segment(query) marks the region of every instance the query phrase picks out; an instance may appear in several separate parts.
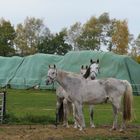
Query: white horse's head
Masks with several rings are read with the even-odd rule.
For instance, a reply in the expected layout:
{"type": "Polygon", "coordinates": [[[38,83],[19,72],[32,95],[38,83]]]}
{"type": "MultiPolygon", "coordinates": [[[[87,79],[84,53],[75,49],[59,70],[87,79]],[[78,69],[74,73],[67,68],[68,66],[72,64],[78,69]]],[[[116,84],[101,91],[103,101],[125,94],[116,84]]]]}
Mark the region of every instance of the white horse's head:
{"type": "Polygon", "coordinates": [[[88,68],[88,66],[83,67],[85,66],[83,65],[82,64],[80,71],[80,73],[83,77],[86,72],[88,68]]]}
{"type": "Polygon", "coordinates": [[[49,64],[48,74],[47,75],[46,85],[52,84],[56,79],[57,74],[57,70],[55,64],[54,66],[50,66],[49,64]]]}
{"type": "Polygon", "coordinates": [[[90,63],[91,63],[84,75],[83,77],[85,78],[89,78],[88,77],[92,80],[94,80],[97,76],[97,75],[99,72],[99,58],[97,61],[93,61],[91,58],[90,63]]]}

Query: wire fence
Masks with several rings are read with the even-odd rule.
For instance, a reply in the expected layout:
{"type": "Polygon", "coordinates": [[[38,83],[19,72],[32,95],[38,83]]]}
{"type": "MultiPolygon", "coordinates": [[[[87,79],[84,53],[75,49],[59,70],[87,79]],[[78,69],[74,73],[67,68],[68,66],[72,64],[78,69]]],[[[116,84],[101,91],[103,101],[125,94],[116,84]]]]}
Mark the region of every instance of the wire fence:
{"type": "MultiPolygon", "coordinates": [[[[11,82],[13,83],[11,84],[0,83],[0,88],[2,88],[3,90],[3,88],[7,89],[8,88],[12,88],[16,89],[16,87],[19,87],[17,89],[20,89],[21,86],[21,89],[54,89],[58,86],[57,85],[56,83],[48,86],[44,83],[42,84],[34,83],[36,84],[31,84],[27,83],[29,84],[25,83],[26,84],[15,83],[11,82]]],[[[133,93],[137,93],[134,95],[140,95],[140,84],[131,84],[133,91],[133,93]]]]}
{"type": "Polygon", "coordinates": [[[16,89],[17,88],[18,89],[22,88],[20,89],[27,89],[31,88],[36,89],[54,89],[55,88],[57,84],[55,83],[54,83],[50,85],[46,85],[45,83],[41,84],[37,83],[33,84],[31,84],[27,83],[29,84],[25,83],[20,84],[22,83],[15,83],[13,82],[9,84],[1,83],[0,84],[0,88],[3,89],[13,88],[16,89]]]}
{"type": "Polygon", "coordinates": [[[134,95],[140,95],[140,84],[131,84],[133,91],[133,93],[137,93],[134,95]]]}

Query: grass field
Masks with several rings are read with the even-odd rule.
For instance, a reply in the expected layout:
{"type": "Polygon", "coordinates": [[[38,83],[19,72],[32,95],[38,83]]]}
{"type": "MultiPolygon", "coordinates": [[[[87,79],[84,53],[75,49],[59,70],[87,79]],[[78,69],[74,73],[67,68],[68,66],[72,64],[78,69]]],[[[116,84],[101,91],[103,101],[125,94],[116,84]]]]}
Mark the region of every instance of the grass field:
{"type": "MultiPolygon", "coordinates": [[[[127,130],[125,133],[121,133],[118,131],[110,132],[108,128],[111,128],[112,120],[112,108],[110,104],[104,104],[96,105],[95,108],[94,120],[96,127],[95,129],[89,127],[89,110],[88,105],[84,106],[84,114],[86,122],[86,128],[83,133],[78,130],[71,127],[67,129],[62,127],[62,125],[59,125],[57,130],[54,126],[55,120],[56,97],[55,91],[47,90],[17,90],[9,89],[7,92],[7,101],[6,105],[7,107],[7,111],[5,120],[4,125],[0,125],[0,139],[5,140],[13,140],[17,139],[22,140],[56,140],[60,139],[71,140],[114,140],[140,140],[140,96],[134,96],[134,101],[133,110],[135,119],[127,124],[127,130]]],[[[69,118],[70,124],[73,124],[72,114],[69,118]]]]}
{"type": "MultiPolygon", "coordinates": [[[[7,100],[7,114],[6,118],[5,123],[12,124],[50,124],[54,123],[55,119],[55,115],[56,99],[55,91],[47,90],[14,90],[10,89],[9,91],[8,89],[7,100]]],[[[94,118],[96,126],[99,125],[110,125],[112,122],[112,108],[110,104],[101,104],[95,106],[95,111],[94,118]]],[[[138,96],[134,96],[133,107],[134,117],[135,117],[131,123],[132,124],[140,124],[140,97],[138,96]]],[[[89,110],[88,106],[84,106],[84,114],[87,127],[89,124],[89,110]]],[[[72,115],[69,119],[70,123],[72,122],[72,115]]]]}

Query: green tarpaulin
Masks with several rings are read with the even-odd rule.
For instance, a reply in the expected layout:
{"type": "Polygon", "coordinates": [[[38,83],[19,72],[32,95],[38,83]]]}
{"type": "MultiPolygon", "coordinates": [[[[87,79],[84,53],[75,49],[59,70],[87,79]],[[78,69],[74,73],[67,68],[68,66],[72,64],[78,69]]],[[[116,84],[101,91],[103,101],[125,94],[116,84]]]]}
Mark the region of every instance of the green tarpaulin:
{"type": "Polygon", "coordinates": [[[45,80],[47,75],[48,65],[51,64],[55,64],[59,62],[63,57],[62,56],[45,54],[35,54],[37,55],[32,55],[25,57],[23,62],[21,66],[18,69],[15,75],[11,81],[9,83],[12,88],[27,89],[35,86],[38,85],[41,87],[39,88],[47,88],[45,84],[45,80]]]}
{"type": "Polygon", "coordinates": [[[3,86],[7,85],[9,81],[13,78],[14,78],[15,75],[17,71],[20,67],[22,63],[24,60],[24,58],[18,57],[14,56],[16,57],[0,57],[0,85],[3,86]]]}
{"type": "Polygon", "coordinates": [[[132,84],[134,94],[136,95],[140,95],[140,75],[139,77],[140,69],[140,64],[139,64],[136,62],[130,57],[123,55],[118,55],[110,52],[92,51],[78,51],[76,52],[71,52],[67,53],[64,57],[58,64],[59,67],[60,65],[60,68],[65,70],[79,73],[81,65],[86,65],[90,63],[90,59],[96,60],[99,59],[100,61],[100,73],[98,76],[98,78],[102,78],[113,77],[118,79],[127,80],[132,84]]]}
{"type": "Polygon", "coordinates": [[[8,84],[13,88],[25,89],[33,87],[37,85],[42,89],[51,88],[53,87],[51,86],[46,86],[45,84],[45,80],[47,75],[48,65],[51,64],[56,64],[59,69],[61,69],[74,72],[79,73],[81,65],[89,65],[91,59],[95,60],[99,59],[100,61],[100,73],[98,76],[98,78],[114,77],[119,79],[123,79],[127,80],[131,83],[133,87],[133,91],[135,95],[140,95],[140,78],[139,74],[140,70],[140,65],[129,57],[127,56],[117,55],[113,53],[109,52],[93,51],[72,51],[63,56],[54,55],[46,54],[37,54],[28,56],[23,58],[21,57],[10,57],[6,58],[4,57],[0,57],[0,86],[4,86],[8,84]]]}

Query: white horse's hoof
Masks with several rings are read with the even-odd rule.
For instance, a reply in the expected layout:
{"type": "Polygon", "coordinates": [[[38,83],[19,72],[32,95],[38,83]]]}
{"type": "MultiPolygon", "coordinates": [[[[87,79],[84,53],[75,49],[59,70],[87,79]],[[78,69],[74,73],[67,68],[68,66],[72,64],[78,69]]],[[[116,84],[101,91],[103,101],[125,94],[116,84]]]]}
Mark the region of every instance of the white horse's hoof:
{"type": "Polygon", "coordinates": [[[121,128],[119,131],[119,132],[123,133],[124,131],[125,130],[121,128]]]}
{"type": "Polygon", "coordinates": [[[84,130],[83,129],[82,126],[79,130],[80,131],[84,130]]]}
{"type": "Polygon", "coordinates": [[[80,128],[80,125],[76,124],[75,123],[74,128],[78,129],[76,128],[80,128]]]}
{"type": "Polygon", "coordinates": [[[74,128],[77,129],[79,127],[76,125],[74,125],[74,128]]]}
{"type": "Polygon", "coordinates": [[[111,128],[110,131],[114,131],[118,129],[116,128],[111,128]]]}
{"type": "Polygon", "coordinates": [[[95,125],[91,125],[91,128],[95,128],[95,125]]]}
{"type": "Polygon", "coordinates": [[[66,128],[70,128],[69,124],[68,126],[67,124],[66,128]]]}
{"type": "Polygon", "coordinates": [[[63,127],[69,128],[69,125],[65,124],[63,124],[63,127]]]}

